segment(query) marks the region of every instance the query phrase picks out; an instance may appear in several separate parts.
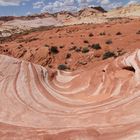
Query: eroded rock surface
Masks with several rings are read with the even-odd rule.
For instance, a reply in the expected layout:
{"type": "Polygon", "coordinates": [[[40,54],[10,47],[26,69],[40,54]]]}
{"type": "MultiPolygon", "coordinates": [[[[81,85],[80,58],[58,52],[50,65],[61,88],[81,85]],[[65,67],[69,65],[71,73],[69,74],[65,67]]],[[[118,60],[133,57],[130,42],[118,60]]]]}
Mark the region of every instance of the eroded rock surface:
{"type": "Polygon", "coordinates": [[[0,122],[0,139],[3,140],[66,140],[138,140],[140,137],[140,113],[139,109],[140,105],[140,50],[138,50],[133,53],[118,58],[109,63],[105,62],[101,65],[87,69],[79,70],[74,72],[52,71],[31,63],[6,56],[0,54],[0,122]]]}

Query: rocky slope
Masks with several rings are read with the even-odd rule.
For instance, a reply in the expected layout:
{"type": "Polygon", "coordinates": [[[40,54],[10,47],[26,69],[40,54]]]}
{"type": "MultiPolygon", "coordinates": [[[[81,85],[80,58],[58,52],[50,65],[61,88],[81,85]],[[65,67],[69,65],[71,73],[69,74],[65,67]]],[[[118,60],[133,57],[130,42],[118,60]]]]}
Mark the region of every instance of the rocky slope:
{"type": "Polygon", "coordinates": [[[7,55],[24,60],[25,60],[41,65],[45,67],[51,67],[55,69],[61,64],[65,64],[72,70],[78,69],[80,67],[86,67],[92,64],[97,61],[102,61],[103,55],[108,51],[115,53],[117,56],[127,52],[131,52],[138,48],[140,43],[140,35],[138,33],[140,29],[139,27],[140,23],[139,19],[132,20],[127,19],[119,21],[113,21],[107,24],[100,24],[96,25],[92,24],[88,25],[79,25],[64,27],[51,28],[47,29],[46,28],[42,28],[34,32],[28,32],[25,34],[17,35],[12,37],[6,38],[1,39],[0,50],[0,54],[4,54],[7,55]],[[56,48],[58,50],[53,53],[52,48],[56,48]],[[99,48],[94,48],[96,43],[99,48]],[[87,52],[83,52],[86,48],[87,52]]]}
{"type": "Polygon", "coordinates": [[[0,35],[1,36],[8,36],[12,34],[22,32],[26,30],[29,30],[33,28],[37,28],[43,26],[57,26],[70,25],[86,23],[103,23],[108,22],[113,18],[127,17],[132,18],[140,17],[140,5],[138,4],[136,5],[132,5],[125,7],[118,8],[107,12],[101,7],[92,7],[86,8],[74,13],[66,12],[61,12],[53,14],[47,13],[37,14],[28,16],[20,17],[0,17],[0,32],[2,32],[0,35]]]}
{"type": "Polygon", "coordinates": [[[140,17],[140,4],[132,4],[134,5],[129,5],[124,7],[120,7],[112,10],[108,12],[108,17],[112,17],[110,16],[115,17],[113,16],[118,17],[140,17]]]}
{"type": "Polygon", "coordinates": [[[83,69],[73,72],[56,71],[48,70],[38,65],[12,58],[4,55],[0,55],[0,91],[1,95],[0,102],[0,138],[4,140],[12,139],[13,140],[41,140],[45,139],[50,140],[75,140],[77,139],[82,140],[84,137],[84,140],[107,140],[132,140],[140,138],[140,112],[139,114],[140,101],[140,50],[138,50],[133,53],[126,55],[108,63],[103,63],[95,67],[93,66],[89,69],[83,69]]]}

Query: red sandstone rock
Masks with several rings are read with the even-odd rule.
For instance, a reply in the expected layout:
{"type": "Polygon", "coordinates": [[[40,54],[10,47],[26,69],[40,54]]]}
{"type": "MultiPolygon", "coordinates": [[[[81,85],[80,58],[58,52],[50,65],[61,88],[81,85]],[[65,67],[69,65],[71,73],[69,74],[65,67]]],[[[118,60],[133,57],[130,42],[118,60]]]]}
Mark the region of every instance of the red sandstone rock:
{"type": "Polygon", "coordinates": [[[89,69],[85,69],[73,72],[58,71],[51,80],[47,79],[52,72],[49,72],[44,68],[38,65],[12,58],[4,55],[0,55],[0,92],[1,96],[0,101],[0,140],[24,140],[28,139],[33,140],[134,140],[140,138],[140,112],[139,114],[140,101],[140,49],[131,54],[128,54],[112,61],[89,69]]]}

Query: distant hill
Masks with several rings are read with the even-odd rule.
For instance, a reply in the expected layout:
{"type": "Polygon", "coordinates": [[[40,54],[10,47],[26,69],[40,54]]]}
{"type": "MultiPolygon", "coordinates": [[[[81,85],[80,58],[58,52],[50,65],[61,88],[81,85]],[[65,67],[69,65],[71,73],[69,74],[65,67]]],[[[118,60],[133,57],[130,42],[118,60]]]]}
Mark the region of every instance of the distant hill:
{"type": "Polygon", "coordinates": [[[10,16],[6,16],[0,17],[0,22],[1,30],[0,28],[1,33],[4,32],[4,34],[9,35],[14,33],[21,32],[25,30],[28,30],[33,28],[37,28],[43,26],[57,26],[72,25],[76,24],[101,23],[108,22],[113,19],[126,18],[136,18],[140,17],[140,4],[132,4],[134,5],[129,5],[122,7],[116,8],[109,11],[105,11],[102,7],[88,7],[76,12],[63,11],[55,13],[50,13],[46,12],[44,13],[31,15],[18,17],[10,16]]]}

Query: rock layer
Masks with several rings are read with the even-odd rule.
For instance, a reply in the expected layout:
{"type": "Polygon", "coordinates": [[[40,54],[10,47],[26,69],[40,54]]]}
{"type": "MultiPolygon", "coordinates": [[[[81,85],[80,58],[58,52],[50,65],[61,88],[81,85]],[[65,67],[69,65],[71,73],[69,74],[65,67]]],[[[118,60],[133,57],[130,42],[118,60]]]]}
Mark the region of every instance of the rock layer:
{"type": "Polygon", "coordinates": [[[140,50],[138,50],[133,53],[120,57],[109,63],[105,62],[101,65],[87,69],[83,69],[73,72],[56,71],[56,72],[31,63],[6,56],[0,54],[0,92],[1,96],[0,101],[0,136],[1,140],[24,140],[28,139],[33,140],[95,140],[129,140],[139,139],[140,135],[140,114],[139,110],[140,104],[140,50]]]}
{"type": "Polygon", "coordinates": [[[70,12],[64,11],[66,12],[60,12],[52,14],[47,12],[48,13],[37,14],[26,16],[18,17],[8,16],[4,17],[0,17],[0,37],[6,37],[10,36],[14,34],[26,32],[28,30],[29,30],[41,27],[45,27],[56,26],[54,27],[71,25],[86,24],[96,24],[107,23],[113,20],[119,20],[123,18],[126,19],[133,19],[138,18],[139,20],[140,14],[140,4],[132,4],[134,5],[129,5],[125,7],[116,8],[108,11],[107,12],[101,7],[89,7],[76,12],[70,12]]]}

